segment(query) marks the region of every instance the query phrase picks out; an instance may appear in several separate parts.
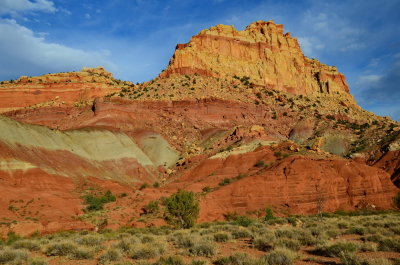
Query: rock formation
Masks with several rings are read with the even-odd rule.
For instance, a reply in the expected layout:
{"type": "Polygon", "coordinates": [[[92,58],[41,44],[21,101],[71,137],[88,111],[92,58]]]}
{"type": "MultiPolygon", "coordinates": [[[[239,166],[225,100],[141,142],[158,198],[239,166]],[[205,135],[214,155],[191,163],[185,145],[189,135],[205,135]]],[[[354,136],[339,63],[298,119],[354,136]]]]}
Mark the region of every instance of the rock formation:
{"type": "MultiPolygon", "coordinates": [[[[311,214],[319,211],[317,204],[322,203],[324,211],[349,210],[364,208],[388,209],[392,207],[392,198],[399,191],[400,179],[399,124],[361,109],[352,98],[344,77],[337,69],[304,56],[296,39],[283,32],[283,26],[270,22],[256,21],[240,32],[231,27],[220,25],[202,31],[187,44],[178,45],[167,69],[153,80],[138,85],[114,79],[112,74],[101,68],[85,68],[79,72],[50,74],[38,77],[22,77],[15,81],[3,81],[0,85],[0,176],[0,234],[14,231],[27,235],[36,231],[53,232],[62,229],[95,228],[99,218],[111,220],[107,227],[114,228],[124,225],[142,226],[141,209],[152,200],[161,200],[179,189],[191,190],[199,194],[201,206],[200,221],[222,220],[226,211],[242,213],[263,211],[264,207],[272,207],[277,214],[311,214]],[[117,201],[106,206],[107,211],[98,215],[85,215],[83,197],[87,194],[99,194],[109,189],[118,196],[117,201]]],[[[148,225],[161,223],[157,216],[148,225]]]]}
{"type": "Polygon", "coordinates": [[[284,33],[283,26],[272,21],[258,21],[248,25],[244,31],[238,31],[232,26],[218,25],[202,31],[191,39],[189,43],[177,45],[175,53],[166,70],[160,74],[161,79],[176,74],[197,74],[205,76],[212,76],[222,78],[231,78],[235,76],[240,78],[249,77],[248,81],[255,85],[297,94],[314,94],[323,93],[332,94],[337,92],[342,93],[348,93],[349,89],[344,76],[335,67],[325,65],[316,60],[305,57],[302,52],[296,38],[292,38],[290,33],[284,33]]]}
{"type": "Polygon", "coordinates": [[[22,108],[38,104],[38,107],[49,105],[82,104],[95,98],[104,96],[114,92],[120,91],[122,87],[133,85],[131,82],[124,82],[114,79],[111,73],[107,72],[103,67],[96,68],[83,68],[81,71],[64,73],[50,74],[34,77],[22,76],[16,80],[4,81],[0,83],[0,113],[22,108]]]}

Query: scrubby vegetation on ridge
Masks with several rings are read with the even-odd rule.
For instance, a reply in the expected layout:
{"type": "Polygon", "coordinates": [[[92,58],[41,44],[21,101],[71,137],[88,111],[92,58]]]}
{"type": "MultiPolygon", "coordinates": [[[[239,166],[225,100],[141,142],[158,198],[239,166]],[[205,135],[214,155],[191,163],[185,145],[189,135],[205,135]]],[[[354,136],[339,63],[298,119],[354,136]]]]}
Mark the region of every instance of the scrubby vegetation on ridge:
{"type": "Polygon", "coordinates": [[[321,223],[319,216],[294,216],[282,218],[273,216],[272,209],[267,209],[268,218],[253,219],[231,214],[232,221],[199,224],[190,229],[175,229],[167,226],[142,228],[125,227],[115,231],[107,229],[96,232],[85,231],[75,232],[60,232],[48,235],[22,238],[10,233],[11,240],[0,242],[0,264],[58,264],[76,260],[94,261],[98,264],[196,265],[200,264],[233,265],[317,264],[352,264],[373,265],[400,264],[400,212],[365,212],[325,214],[321,223]]]}

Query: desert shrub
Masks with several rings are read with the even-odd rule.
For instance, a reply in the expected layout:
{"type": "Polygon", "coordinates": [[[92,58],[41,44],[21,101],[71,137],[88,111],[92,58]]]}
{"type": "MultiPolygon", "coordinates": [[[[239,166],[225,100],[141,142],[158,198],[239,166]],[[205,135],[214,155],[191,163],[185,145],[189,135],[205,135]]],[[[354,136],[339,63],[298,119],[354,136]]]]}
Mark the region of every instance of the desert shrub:
{"type": "Polygon", "coordinates": [[[143,207],[144,210],[146,214],[150,214],[157,213],[159,210],[160,209],[158,201],[150,201],[148,204],[143,207]]]}
{"type": "Polygon", "coordinates": [[[261,160],[260,160],[256,162],[255,166],[258,167],[264,167],[265,166],[265,162],[261,160]]]}
{"type": "Polygon", "coordinates": [[[343,253],[355,253],[358,249],[358,245],[352,242],[343,241],[339,241],[330,245],[317,248],[317,253],[320,253],[321,255],[333,257],[338,257],[343,253]]]}
{"type": "Polygon", "coordinates": [[[265,235],[263,236],[259,236],[254,238],[252,241],[253,246],[259,250],[264,251],[268,251],[272,249],[274,245],[274,238],[269,236],[265,236],[265,235]]]}
{"type": "Polygon", "coordinates": [[[367,234],[367,229],[365,227],[357,226],[358,227],[353,227],[349,229],[344,233],[348,234],[352,234],[363,235],[367,234]]]}
{"type": "Polygon", "coordinates": [[[297,258],[297,254],[294,252],[290,250],[282,248],[283,249],[277,249],[272,251],[267,255],[264,257],[266,264],[271,265],[291,265],[297,258]]]}
{"type": "Polygon", "coordinates": [[[216,254],[216,248],[213,242],[210,241],[205,239],[203,239],[201,240],[195,241],[193,245],[189,249],[189,253],[193,255],[198,256],[210,257],[216,254]]]}
{"type": "Polygon", "coordinates": [[[360,245],[360,250],[364,252],[373,252],[377,251],[378,248],[376,243],[370,242],[365,242],[360,245]]]}
{"type": "Polygon", "coordinates": [[[32,259],[34,260],[29,260],[28,263],[28,265],[46,265],[48,264],[47,261],[42,260],[38,259],[32,259]]]}
{"type": "Polygon", "coordinates": [[[156,262],[152,265],[185,265],[185,264],[182,258],[178,256],[171,256],[167,257],[162,257],[156,262]]]}
{"type": "Polygon", "coordinates": [[[165,199],[165,203],[166,213],[165,218],[168,223],[177,227],[182,228],[189,228],[194,225],[199,213],[199,204],[193,192],[184,191],[180,189],[177,193],[173,194],[168,198],[165,199]]]}
{"type": "Polygon", "coordinates": [[[387,259],[383,258],[376,258],[372,259],[369,259],[365,261],[363,265],[365,264],[366,265],[392,265],[392,262],[387,259]]]}
{"type": "Polygon", "coordinates": [[[89,236],[80,237],[75,240],[77,244],[87,246],[92,246],[92,247],[101,245],[103,241],[103,240],[102,236],[88,235],[89,236]]]}
{"type": "Polygon", "coordinates": [[[247,227],[251,225],[254,221],[254,220],[246,216],[242,216],[240,215],[236,217],[234,221],[234,224],[241,225],[239,226],[247,227]]]}
{"type": "Polygon", "coordinates": [[[224,178],[220,183],[219,181],[219,186],[224,186],[229,184],[233,181],[229,178],[224,178]]]}
{"type": "Polygon", "coordinates": [[[246,238],[251,237],[251,232],[244,228],[242,229],[238,229],[232,232],[231,234],[234,239],[242,238],[246,238]]]}
{"type": "Polygon", "coordinates": [[[26,249],[32,251],[36,251],[40,250],[40,245],[37,243],[31,240],[19,240],[21,241],[17,241],[11,246],[15,249],[26,249]]]}
{"type": "Polygon", "coordinates": [[[236,254],[229,256],[225,257],[221,257],[216,260],[215,260],[213,264],[218,265],[248,265],[253,264],[253,262],[247,253],[237,253],[236,254]]]}
{"type": "Polygon", "coordinates": [[[226,233],[218,233],[214,235],[214,240],[217,242],[226,242],[230,240],[231,239],[230,234],[226,233]]]}
{"type": "Polygon", "coordinates": [[[114,249],[108,249],[104,254],[99,257],[99,264],[105,264],[109,262],[112,262],[120,260],[122,256],[120,252],[118,250],[114,249]]]}
{"type": "Polygon", "coordinates": [[[142,242],[140,243],[147,243],[156,241],[155,237],[147,235],[146,235],[142,237],[140,241],[142,242]]]}
{"type": "Polygon", "coordinates": [[[346,252],[340,252],[338,255],[338,256],[340,259],[342,265],[363,265],[366,264],[362,262],[354,253],[346,252]]]}
{"type": "Polygon", "coordinates": [[[385,238],[379,241],[378,249],[381,251],[391,251],[400,252],[400,238],[391,238],[387,237],[389,238],[385,238]]]}
{"type": "Polygon", "coordinates": [[[207,261],[203,260],[194,260],[189,264],[192,265],[206,265],[209,263],[207,261]]]}
{"type": "Polygon", "coordinates": [[[129,240],[125,239],[120,240],[117,244],[116,242],[115,246],[116,248],[120,250],[124,253],[129,253],[132,249],[133,245],[132,244],[129,240]]]}
{"type": "Polygon", "coordinates": [[[298,251],[299,250],[301,245],[299,241],[295,239],[281,238],[277,240],[276,240],[274,244],[274,247],[281,248],[286,248],[291,250],[298,251]]]}
{"type": "Polygon", "coordinates": [[[274,217],[272,209],[268,208],[265,209],[265,214],[266,214],[264,218],[265,221],[267,221],[275,219],[275,217],[274,217]]]}
{"type": "Polygon", "coordinates": [[[86,208],[87,211],[93,211],[102,210],[105,204],[107,203],[116,201],[116,197],[112,194],[110,190],[107,190],[104,194],[104,195],[99,197],[89,194],[91,195],[88,195],[84,196],[85,204],[89,205],[86,208]]]}
{"type": "Polygon", "coordinates": [[[197,239],[200,237],[188,234],[179,234],[173,236],[172,240],[178,248],[189,248],[193,246],[195,240],[199,240],[197,239]]]}
{"type": "Polygon", "coordinates": [[[70,242],[66,241],[64,242],[52,243],[46,248],[44,253],[48,256],[66,256],[72,254],[77,248],[77,246],[70,242]]]}
{"type": "Polygon", "coordinates": [[[14,232],[8,232],[7,235],[7,239],[6,244],[9,245],[10,245],[17,241],[21,239],[21,237],[14,232]]]}
{"type": "Polygon", "coordinates": [[[28,257],[26,253],[27,252],[25,252],[18,250],[11,250],[8,249],[0,251],[0,264],[8,264],[12,262],[15,263],[26,261],[28,257]]]}
{"type": "Polygon", "coordinates": [[[155,258],[159,256],[164,253],[165,249],[165,247],[161,244],[150,243],[146,243],[144,244],[139,244],[135,245],[133,249],[130,253],[129,256],[134,259],[148,259],[155,258]]]}
{"type": "Polygon", "coordinates": [[[396,193],[398,194],[393,198],[394,205],[399,209],[400,209],[400,192],[396,193]]]}
{"type": "Polygon", "coordinates": [[[79,260],[88,259],[92,259],[93,257],[93,252],[88,249],[80,247],[81,248],[77,248],[74,250],[72,252],[69,256],[73,259],[79,260]]]}
{"type": "Polygon", "coordinates": [[[139,190],[142,190],[149,187],[149,184],[147,183],[143,183],[139,188],[139,190]]]}

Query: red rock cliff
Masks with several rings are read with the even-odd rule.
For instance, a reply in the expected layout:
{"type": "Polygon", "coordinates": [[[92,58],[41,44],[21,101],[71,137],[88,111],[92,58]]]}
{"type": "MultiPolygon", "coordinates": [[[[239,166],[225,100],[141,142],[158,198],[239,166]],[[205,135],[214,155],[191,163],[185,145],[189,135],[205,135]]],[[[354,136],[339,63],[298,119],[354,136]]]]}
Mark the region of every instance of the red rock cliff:
{"type": "Polygon", "coordinates": [[[335,67],[325,65],[316,60],[305,57],[302,52],[296,38],[292,38],[289,33],[284,33],[283,26],[272,21],[258,21],[251,24],[243,31],[237,31],[233,26],[219,25],[202,31],[191,39],[189,43],[177,45],[175,53],[166,70],[160,74],[161,79],[174,74],[196,74],[223,78],[235,76],[248,76],[253,84],[297,94],[331,93],[336,92],[349,92],[345,77],[335,67]]]}

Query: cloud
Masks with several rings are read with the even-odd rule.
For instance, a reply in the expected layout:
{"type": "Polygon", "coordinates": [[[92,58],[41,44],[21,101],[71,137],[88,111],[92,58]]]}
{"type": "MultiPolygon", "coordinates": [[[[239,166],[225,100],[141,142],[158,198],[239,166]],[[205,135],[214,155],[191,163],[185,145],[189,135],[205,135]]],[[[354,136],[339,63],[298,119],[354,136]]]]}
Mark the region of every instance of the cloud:
{"type": "Polygon", "coordinates": [[[384,75],[371,74],[369,75],[365,75],[359,76],[358,83],[358,84],[363,85],[371,85],[369,84],[375,83],[381,80],[383,76],[384,75]]]}
{"type": "Polygon", "coordinates": [[[386,69],[385,73],[378,75],[374,74],[361,76],[358,83],[362,91],[359,96],[361,100],[361,104],[371,110],[380,114],[391,115],[395,119],[400,120],[400,59],[396,60],[386,69]]]}
{"type": "Polygon", "coordinates": [[[22,73],[25,75],[38,75],[52,72],[56,72],[78,70],[84,66],[93,67],[101,65],[111,70],[115,68],[114,64],[109,61],[110,52],[106,51],[87,51],[73,48],[63,45],[55,43],[47,42],[43,35],[38,36],[31,30],[18,24],[15,20],[9,19],[0,19],[0,56],[1,60],[0,69],[0,80],[17,78],[22,73]]]}
{"type": "Polygon", "coordinates": [[[1,1],[0,10],[0,15],[8,14],[13,16],[17,16],[19,13],[36,12],[36,11],[52,13],[56,11],[57,10],[55,7],[53,2],[48,0],[37,0],[33,2],[32,2],[28,0],[3,0],[1,1]]]}

